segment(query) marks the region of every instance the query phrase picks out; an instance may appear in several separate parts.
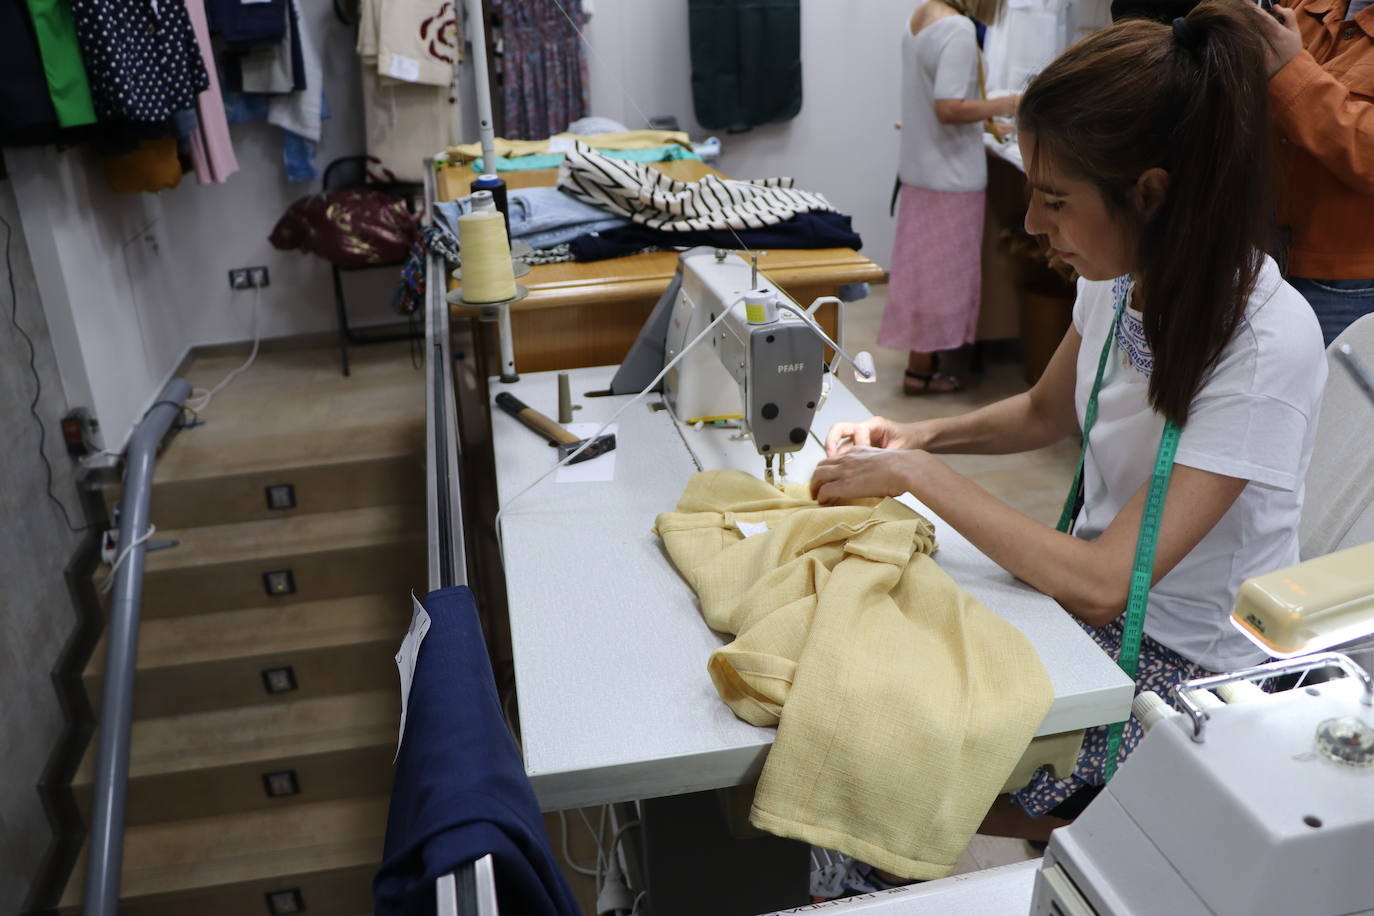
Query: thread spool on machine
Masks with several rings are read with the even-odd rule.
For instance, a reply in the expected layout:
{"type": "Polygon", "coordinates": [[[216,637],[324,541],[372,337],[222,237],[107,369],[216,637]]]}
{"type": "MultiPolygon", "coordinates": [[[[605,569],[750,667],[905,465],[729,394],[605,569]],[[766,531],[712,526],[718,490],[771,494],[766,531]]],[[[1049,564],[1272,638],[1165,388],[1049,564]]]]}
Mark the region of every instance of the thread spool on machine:
{"type": "Polygon", "coordinates": [[[472,211],[459,217],[458,224],[462,266],[452,274],[462,284],[446,296],[448,303],[479,307],[482,321],[498,321],[500,325],[501,378],[504,383],[517,381],[511,337],[509,305],[527,296],[528,290],[514,280],[530,271],[529,264],[513,256],[506,229],[505,215],[497,210],[491,191],[479,190],[472,193],[472,211]]]}

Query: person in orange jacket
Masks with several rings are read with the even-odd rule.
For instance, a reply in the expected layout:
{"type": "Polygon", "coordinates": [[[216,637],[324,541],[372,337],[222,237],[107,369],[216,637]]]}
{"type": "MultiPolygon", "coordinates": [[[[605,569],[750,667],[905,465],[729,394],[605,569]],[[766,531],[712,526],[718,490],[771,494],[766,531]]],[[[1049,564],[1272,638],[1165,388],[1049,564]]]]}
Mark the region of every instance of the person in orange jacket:
{"type": "Polygon", "coordinates": [[[1269,92],[1274,120],[1279,132],[1279,221],[1288,247],[1287,279],[1311,304],[1318,317],[1326,345],[1358,317],[1374,311],[1374,0],[1300,0],[1291,7],[1273,7],[1282,21],[1270,15],[1258,15],[1268,46],[1269,92]]]}

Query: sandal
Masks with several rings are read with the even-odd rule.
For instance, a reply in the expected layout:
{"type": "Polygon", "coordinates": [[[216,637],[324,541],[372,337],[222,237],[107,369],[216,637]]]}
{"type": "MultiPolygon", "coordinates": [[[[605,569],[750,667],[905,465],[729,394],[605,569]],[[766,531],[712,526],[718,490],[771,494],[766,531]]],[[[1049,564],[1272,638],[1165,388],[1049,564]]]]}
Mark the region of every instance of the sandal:
{"type": "Polygon", "coordinates": [[[928,373],[917,373],[907,369],[903,382],[903,393],[909,396],[951,393],[959,391],[963,388],[960,380],[955,376],[935,371],[928,373]]]}

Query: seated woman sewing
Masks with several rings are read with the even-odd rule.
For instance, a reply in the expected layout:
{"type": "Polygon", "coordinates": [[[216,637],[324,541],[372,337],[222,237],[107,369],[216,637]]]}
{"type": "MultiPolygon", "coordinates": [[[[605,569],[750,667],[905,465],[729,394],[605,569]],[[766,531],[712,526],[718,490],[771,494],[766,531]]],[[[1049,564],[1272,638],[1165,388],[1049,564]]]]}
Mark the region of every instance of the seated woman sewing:
{"type": "MultiPolygon", "coordinates": [[[[1070,48],[1031,83],[1020,104],[1017,127],[1033,193],[1025,222],[1081,274],[1072,323],[1042,378],[1028,391],[965,415],[904,424],[880,417],[834,426],[811,488],[820,503],[910,492],[1007,570],[1055,599],[1111,654],[1120,653],[1129,605],[1143,620],[1136,688],[1164,694],[1185,679],[1253,664],[1261,657],[1226,621],[1240,581],[1297,561],[1298,518],[1325,372],[1321,334],[1309,307],[1262,251],[1268,233],[1268,117],[1264,44],[1252,17],[1261,14],[1240,0],[1208,0],[1169,25],[1140,20],[1112,25],[1070,48]],[[1080,479],[1057,529],[1040,524],[1006,505],[942,462],[939,453],[1008,453],[1041,448],[1081,432],[1084,442],[1080,479]]],[[[1026,787],[999,800],[983,824],[983,832],[1040,840],[1073,817],[1108,774],[1108,726],[1089,731],[1075,772],[1061,780],[1042,770],[1026,787]]],[[[1131,753],[1142,733],[1132,720],[1120,741],[1119,760],[1131,753]]]]}

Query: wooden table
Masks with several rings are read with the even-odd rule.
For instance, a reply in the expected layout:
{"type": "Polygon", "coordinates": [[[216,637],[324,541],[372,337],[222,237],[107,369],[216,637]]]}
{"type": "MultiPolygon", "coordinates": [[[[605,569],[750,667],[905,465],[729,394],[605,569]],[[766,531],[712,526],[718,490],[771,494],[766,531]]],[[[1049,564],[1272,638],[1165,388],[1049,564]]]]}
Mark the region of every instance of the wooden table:
{"type": "MultiPolygon", "coordinates": [[[[527,297],[511,307],[512,334],[517,370],[527,372],[620,364],[652,308],[677,269],[678,252],[661,251],[591,262],[571,262],[536,266],[518,282],[530,289],[527,297]]],[[[759,269],[803,306],[819,297],[835,294],[841,285],[884,281],[886,274],[879,265],[851,248],[770,250],[759,258],[759,269]]],[[[464,196],[474,175],[470,166],[444,168],[438,175],[437,190],[440,201],[464,196]]],[[[696,159],[652,164],[668,176],[691,182],[716,171],[696,159]]],[[[510,189],[554,185],[557,178],[557,169],[502,173],[510,189]]],[[[453,318],[476,320],[478,309],[454,305],[453,318]]],[[[480,328],[475,333],[483,350],[491,345],[480,328]]],[[[833,318],[823,314],[822,321],[833,332],[833,318]]]]}

